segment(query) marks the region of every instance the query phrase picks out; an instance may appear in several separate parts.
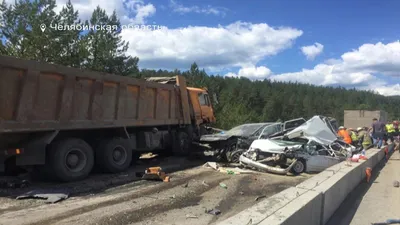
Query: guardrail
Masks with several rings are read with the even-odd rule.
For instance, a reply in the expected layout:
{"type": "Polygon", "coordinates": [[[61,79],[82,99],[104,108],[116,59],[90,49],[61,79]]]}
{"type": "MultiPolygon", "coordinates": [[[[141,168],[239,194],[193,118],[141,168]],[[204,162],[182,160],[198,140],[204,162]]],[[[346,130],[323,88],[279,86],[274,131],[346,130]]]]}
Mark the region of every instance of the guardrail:
{"type": "Polygon", "coordinates": [[[229,218],[217,224],[219,225],[247,224],[272,225],[278,224],[293,225],[301,224],[314,225],[324,225],[331,217],[348,195],[366,176],[365,170],[368,167],[374,168],[385,156],[384,150],[372,149],[367,151],[366,155],[369,160],[361,160],[357,163],[351,163],[351,166],[347,166],[345,161],[331,167],[299,184],[295,187],[291,187],[229,218]]]}

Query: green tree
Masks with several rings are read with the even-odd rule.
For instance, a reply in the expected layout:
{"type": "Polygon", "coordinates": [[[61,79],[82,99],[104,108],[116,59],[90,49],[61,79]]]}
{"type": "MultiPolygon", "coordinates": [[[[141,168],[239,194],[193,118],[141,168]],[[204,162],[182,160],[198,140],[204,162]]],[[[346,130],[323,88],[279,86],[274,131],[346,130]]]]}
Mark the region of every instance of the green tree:
{"type": "Polygon", "coordinates": [[[48,26],[53,23],[58,23],[56,14],[54,10],[56,6],[55,0],[19,0],[13,5],[7,5],[4,0],[0,7],[0,35],[1,38],[6,40],[1,49],[2,53],[11,56],[48,62],[54,62],[54,48],[56,43],[55,41],[59,35],[55,29],[46,29],[46,32],[42,32],[41,27],[42,23],[48,26]]]}
{"type": "MultiPolygon", "coordinates": [[[[87,47],[87,43],[83,35],[81,30],[77,29],[64,29],[58,31],[58,37],[53,41],[55,42],[53,50],[54,54],[55,63],[59,64],[73,67],[82,68],[86,59],[88,58],[89,52],[87,47]]],[[[78,11],[75,11],[71,1],[68,1],[66,5],[62,9],[59,15],[56,16],[59,25],[66,25],[70,27],[74,25],[75,27],[84,25],[78,18],[78,11]]]]}
{"type": "Polygon", "coordinates": [[[86,21],[86,25],[105,27],[108,29],[90,30],[88,34],[85,36],[85,40],[90,53],[87,61],[86,68],[93,70],[118,74],[124,76],[139,76],[138,61],[140,60],[136,57],[133,58],[126,55],[129,43],[123,41],[120,35],[121,29],[121,25],[115,11],[111,16],[107,15],[105,10],[98,7],[94,11],[89,21],[86,21]]]}

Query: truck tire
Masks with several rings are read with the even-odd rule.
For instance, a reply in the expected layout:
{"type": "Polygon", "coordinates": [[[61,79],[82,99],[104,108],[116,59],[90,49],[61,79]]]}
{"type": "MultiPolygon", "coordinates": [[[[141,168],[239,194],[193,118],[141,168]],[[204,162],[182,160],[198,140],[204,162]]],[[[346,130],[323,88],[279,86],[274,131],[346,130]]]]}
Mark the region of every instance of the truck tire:
{"type": "Polygon", "coordinates": [[[189,155],[191,143],[190,137],[187,132],[183,131],[179,131],[176,135],[176,133],[174,133],[173,138],[173,153],[176,155],[181,156],[185,156],[189,155]]]}
{"type": "Polygon", "coordinates": [[[103,171],[113,173],[121,172],[126,170],[130,167],[133,157],[133,153],[126,140],[122,139],[117,139],[108,139],[100,142],[99,146],[96,150],[96,163],[103,171]]]}
{"type": "Polygon", "coordinates": [[[90,173],[94,165],[94,155],[91,146],[84,141],[80,139],[74,138],[68,138],[51,144],[50,148],[48,152],[48,163],[47,170],[51,169],[51,173],[55,179],[65,182],[77,181],[86,178],[90,173]]]}

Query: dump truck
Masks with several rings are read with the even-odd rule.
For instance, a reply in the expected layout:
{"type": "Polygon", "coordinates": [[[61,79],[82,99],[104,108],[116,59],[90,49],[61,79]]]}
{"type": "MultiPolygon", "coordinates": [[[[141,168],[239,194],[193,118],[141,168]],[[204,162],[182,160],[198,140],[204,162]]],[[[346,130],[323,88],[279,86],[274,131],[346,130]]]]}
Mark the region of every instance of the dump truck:
{"type": "Polygon", "coordinates": [[[16,168],[39,171],[47,176],[66,182],[80,180],[88,176],[95,165],[105,172],[114,173],[124,171],[145,152],[170,151],[178,155],[189,155],[192,141],[202,135],[208,125],[216,121],[207,88],[188,88],[184,77],[139,79],[97,72],[4,56],[0,56],[0,172],[4,173],[16,168]]]}
{"type": "Polygon", "coordinates": [[[367,127],[371,126],[373,118],[379,119],[378,120],[386,123],[388,119],[388,115],[387,112],[380,110],[371,111],[367,110],[344,110],[344,126],[348,128],[352,128],[356,129],[358,127],[367,127]]]}

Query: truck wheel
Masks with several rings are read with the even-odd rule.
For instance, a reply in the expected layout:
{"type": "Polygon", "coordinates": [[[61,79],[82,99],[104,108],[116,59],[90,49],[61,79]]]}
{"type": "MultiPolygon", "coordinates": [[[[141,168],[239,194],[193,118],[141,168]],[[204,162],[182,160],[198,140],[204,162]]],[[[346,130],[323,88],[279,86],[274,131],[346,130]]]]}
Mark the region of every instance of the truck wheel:
{"type": "Polygon", "coordinates": [[[91,171],[94,165],[94,156],[92,148],[84,141],[80,139],[74,138],[69,138],[57,142],[51,145],[49,151],[49,159],[48,163],[50,167],[55,178],[61,181],[67,182],[81,180],[87,177],[91,171]]]}
{"type": "Polygon", "coordinates": [[[303,173],[306,169],[306,164],[304,159],[298,159],[291,169],[291,172],[296,175],[303,173]]]}
{"type": "Polygon", "coordinates": [[[99,146],[96,150],[96,164],[106,172],[116,173],[124,171],[129,168],[133,158],[133,154],[132,150],[124,139],[110,139],[101,141],[99,146]]]}
{"type": "Polygon", "coordinates": [[[190,148],[191,143],[189,135],[185,132],[180,130],[174,139],[173,153],[180,156],[186,156],[189,154],[190,148]]]}

